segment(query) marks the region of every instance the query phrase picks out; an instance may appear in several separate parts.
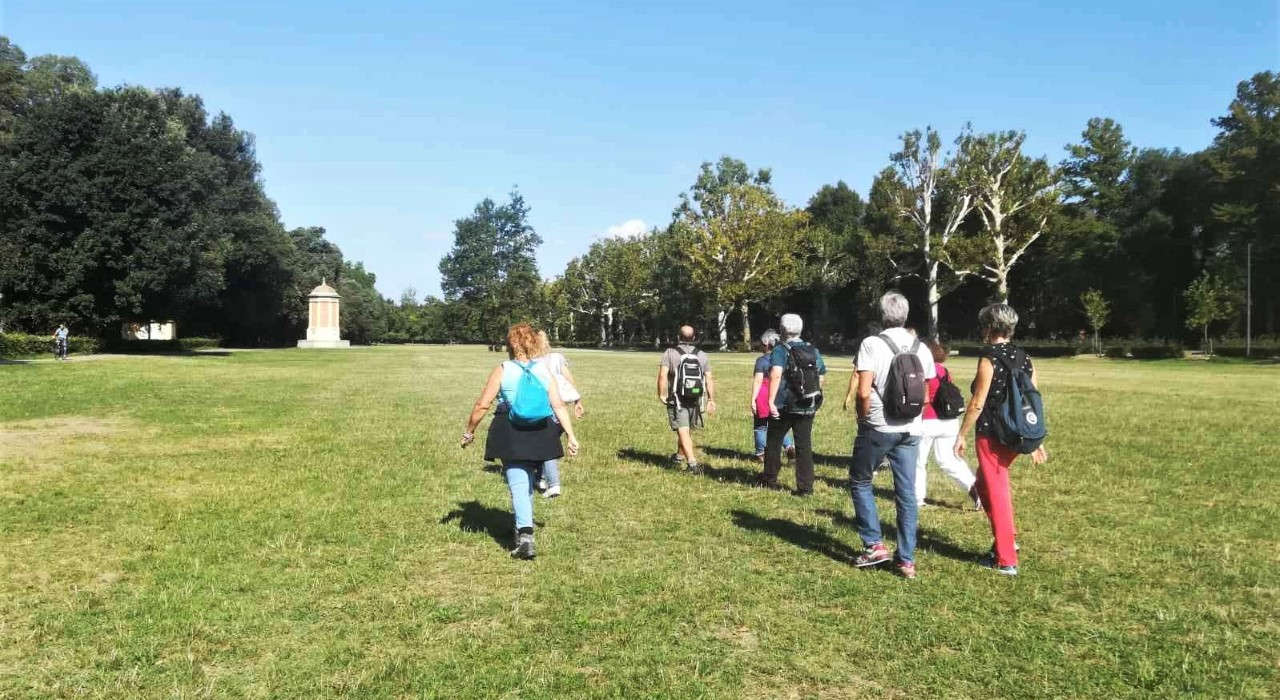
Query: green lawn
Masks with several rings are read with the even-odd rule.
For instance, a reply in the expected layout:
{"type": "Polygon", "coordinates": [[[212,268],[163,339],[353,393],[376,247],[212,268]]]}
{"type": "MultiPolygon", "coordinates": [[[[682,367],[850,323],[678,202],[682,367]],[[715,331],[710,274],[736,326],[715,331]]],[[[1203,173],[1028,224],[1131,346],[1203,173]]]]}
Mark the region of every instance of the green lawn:
{"type": "MultiPolygon", "coordinates": [[[[1022,554],[1021,577],[1005,580],[971,563],[991,542],[983,515],[962,509],[965,496],[931,470],[933,504],[922,513],[918,582],[848,566],[856,547],[844,472],[854,426],[834,399],[815,427],[820,482],[813,500],[753,489],[746,407],[751,357],[713,357],[722,409],[698,440],[710,453],[708,478],[663,469],[672,441],[653,391],[657,354],[569,352],[586,394],[588,417],[579,424],[583,453],[564,465],[565,497],[536,503],[539,558],[531,564],[508,559],[509,503],[502,478],[456,444],[468,410],[497,355],[473,348],[404,348],[285,351],[0,366],[0,698],[851,698],[1272,697],[1280,683],[1280,367],[1194,362],[1041,361],[1038,365],[1050,412],[1049,465],[1020,461],[1013,476],[1022,554]]],[[[832,360],[835,394],[842,393],[850,365],[832,360]]],[[[952,368],[967,378],[972,361],[956,359],[952,368]]],[[[892,507],[882,491],[881,514],[891,524],[892,507]]]]}

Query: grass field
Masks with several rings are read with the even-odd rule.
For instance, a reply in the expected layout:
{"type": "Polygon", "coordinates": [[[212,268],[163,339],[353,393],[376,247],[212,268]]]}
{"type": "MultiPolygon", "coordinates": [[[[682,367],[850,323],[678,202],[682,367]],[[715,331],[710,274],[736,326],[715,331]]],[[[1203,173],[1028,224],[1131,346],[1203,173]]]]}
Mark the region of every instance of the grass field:
{"type": "MultiPolygon", "coordinates": [[[[1018,462],[1013,478],[1022,552],[1021,577],[1003,579],[971,563],[990,543],[990,529],[959,492],[931,469],[931,506],[922,511],[918,582],[848,566],[858,544],[844,483],[854,422],[830,408],[818,418],[819,484],[812,500],[750,488],[748,394],[750,356],[713,357],[722,409],[699,438],[712,468],[701,478],[664,469],[672,441],[653,391],[657,355],[570,351],[589,414],[579,425],[583,454],[564,464],[565,497],[536,503],[539,556],[535,563],[509,560],[510,507],[502,478],[456,442],[468,410],[497,355],[473,348],[403,347],[0,365],[0,698],[854,698],[1275,697],[1280,684],[1280,366],[1049,360],[1038,363],[1050,411],[1049,465],[1018,462]]],[[[834,386],[845,386],[849,363],[832,360],[834,386]]],[[[881,516],[891,525],[893,507],[881,489],[881,516]]],[[[971,361],[955,359],[952,369],[967,378],[971,361]]]]}

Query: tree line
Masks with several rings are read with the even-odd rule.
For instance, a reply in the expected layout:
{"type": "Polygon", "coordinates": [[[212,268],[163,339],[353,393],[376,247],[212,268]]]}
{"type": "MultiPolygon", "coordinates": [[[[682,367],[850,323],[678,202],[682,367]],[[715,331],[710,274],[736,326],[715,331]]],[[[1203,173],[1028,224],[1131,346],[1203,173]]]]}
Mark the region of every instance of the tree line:
{"type": "Polygon", "coordinates": [[[885,289],[897,288],[913,301],[913,325],[927,335],[968,338],[976,309],[992,300],[1009,300],[1025,318],[1020,333],[1037,338],[1075,338],[1086,327],[1113,336],[1189,341],[1251,330],[1275,337],[1280,307],[1280,78],[1268,70],[1240,83],[1224,114],[1212,120],[1219,133],[1204,151],[1134,147],[1113,119],[1093,118],[1057,162],[1025,153],[1021,131],[939,133],[931,127],[905,132],[865,197],[842,181],[822,186],[802,207],[786,203],[774,190],[772,172],[728,156],[703,165],[687,192],[674,194],[670,221],[642,235],[599,239],[555,277],[543,278],[535,261],[541,239],[529,221],[530,206],[516,190],[502,203],[487,198],[455,223],[452,249],[439,261],[443,296],[421,298],[409,288],[395,302],[376,293],[374,274],[343,255],[318,226],[287,230],[261,184],[253,139],[225,114],[209,115],[199,97],[175,89],[99,88],[90,69],[74,57],[33,57],[0,36],[0,327],[43,332],[64,321],[84,332],[112,338],[124,322],[172,318],[184,335],[209,335],[235,345],[292,344],[305,329],[306,293],[324,278],[343,294],[343,335],[355,342],[493,342],[513,321],[534,320],[561,342],[611,346],[664,343],[680,323],[693,323],[723,347],[742,344],[787,310],[806,315],[809,335],[822,346],[838,347],[861,336],[876,320],[872,303],[885,289]],[[1252,257],[1252,315],[1245,297],[1247,258],[1252,257]]]}
{"type": "Polygon", "coordinates": [[[703,166],[689,190],[678,195],[670,222],[643,235],[597,240],[550,282],[536,278],[534,253],[540,241],[527,222],[528,207],[517,192],[501,207],[487,199],[456,226],[454,248],[441,263],[444,299],[402,299],[390,324],[393,339],[498,339],[508,322],[535,318],[559,340],[609,346],[666,342],[676,325],[693,321],[727,347],[741,343],[785,311],[798,311],[811,320],[809,333],[820,345],[839,346],[862,336],[876,321],[873,302],[886,289],[897,288],[913,300],[913,326],[932,336],[969,338],[977,308],[996,300],[1015,304],[1025,320],[1021,333],[1037,338],[1075,339],[1088,328],[1115,336],[1183,341],[1245,331],[1247,258],[1252,261],[1252,331],[1275,337],[1280,311],[1280,164],[1280,79],[1264,71],[1241,83],[1225,114],[1212,120],[1219,131],[1211,146],[1199,152],[1135,147],[1111,118],[1092,118],[1058,163],[1025,154],[1020,131],[977,132],[968,127],[948,139],[932,128],[905,132],[865,198],[842,181],[821,187],[802,208],[783,203],[772,187],[772,173],[727,156],[703,166]]]}
{"type": "Polygon", "coordinates": [[[344,296],[344,337],[370,343],[385,331],[386,302],[374,290],[375,277],[358,262],[347,261],[319,226],[285,230],[275,205],[264,193],[252,138],[225,114],[209,115],[199,97],[174,89],[151,90],[133,86],[100,89],[91,70],[76,57],[26,55],[19,47],[0,36],[0,296],[0,328],[45,333],[65,321],[80,334],[119,339],[122,323],[172,319],[186,336],[214,336],[234,345],[274,345],[294,342],[306,329],[306,294],[325,278],[344,296]]]}

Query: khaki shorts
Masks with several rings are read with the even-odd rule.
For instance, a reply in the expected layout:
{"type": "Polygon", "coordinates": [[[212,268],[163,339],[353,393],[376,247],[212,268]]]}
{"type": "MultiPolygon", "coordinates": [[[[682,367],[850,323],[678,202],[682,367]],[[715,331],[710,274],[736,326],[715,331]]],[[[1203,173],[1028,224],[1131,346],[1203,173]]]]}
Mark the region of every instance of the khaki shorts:
{"type": "Polygon", "coordinates": [[[683,406],[675,404],[668,404],[667,409],[668,417],[671,430],[688,429],[695,430],[703,427],[702,414],[700,406],[683,406]]]}

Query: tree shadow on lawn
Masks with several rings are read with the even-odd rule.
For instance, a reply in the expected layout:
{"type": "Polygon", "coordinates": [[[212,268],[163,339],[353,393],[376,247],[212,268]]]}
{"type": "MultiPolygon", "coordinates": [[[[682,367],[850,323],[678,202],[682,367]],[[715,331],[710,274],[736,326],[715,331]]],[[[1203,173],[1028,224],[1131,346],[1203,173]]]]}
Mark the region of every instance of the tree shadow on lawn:
{"type": "MultiPolygon", "coordinates": [[[[706,454],[720,458],[734,459],[744,461],[754,461],[754,454],[739,450],[712,446],[702,448],[706,454]]],[[[847,456],[839,457],[817,453],[813,453],[815,467],[829,467],[847,470],[851,459],[847,456]]]]}
{"type": "MultiPolygon", "coordinates": [[[[512,543],[514,527],[512,514],[508,511],[487,506],[475,500],[458,503],[456,508],[445,515],[440,521],[441,526],[456,521],[463,532],[482,532],[488,535],[505,550],[512,543]]],[[[543,523],[535,521],[535,527],[542,527],[543,523]]]]}
{"type": "MultiPolygon", "coordinates": [[[[973,553],[962,548],[945,536],[932,529],[921,527],[917,528],[917,548],[959,561],[970,562],[979,557],[981,553],[973,553]]],[[[835,525],[850,528],[856,532],[856,524],[853,517],[847,513],[824,509],[818,509],[816,513],[825,517],[829,517],[835,525]]],[[[887,540],[898,540],[896,524],[881,520],[881,534],[887,540]]]]}
{"type": "MultiPolygon", "coordinates": [[[[737,467],[717,467],[706,464],[701,464],[705,476],[712,480],[749,486],[754,486],[761,473],[754,470],[737,467]]],[[[617,456],[621,459],[640,463],[671,471],[678,471],[676,464],[669,456],[656,453],[628,448],[617,451],[617,456]]],[[[709,455],[715,455],[714,448],[708,448],[703,451],[709,455]]]]}

